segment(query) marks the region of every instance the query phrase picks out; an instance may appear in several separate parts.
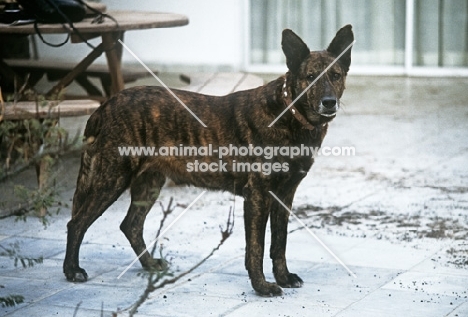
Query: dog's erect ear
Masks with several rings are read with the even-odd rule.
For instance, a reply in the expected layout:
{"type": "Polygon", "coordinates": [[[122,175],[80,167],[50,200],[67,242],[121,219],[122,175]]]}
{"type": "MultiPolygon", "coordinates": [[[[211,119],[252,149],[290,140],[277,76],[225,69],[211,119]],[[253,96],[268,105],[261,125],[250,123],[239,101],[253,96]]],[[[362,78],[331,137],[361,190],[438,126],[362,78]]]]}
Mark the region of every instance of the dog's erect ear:
{"type": "MultiPolygon", "coordinates": [[[[346,25],[337,32],[335,37],[330,44],[327,49],[328,52],[334,56],[339,56],[354,40],[354,36],[352,30],[352,25],[346,25]]],[[[351,48],[339,58],[339,62],[343,67],[346,72],[348,72],[350,66],[351,60],[351,48]]]]}
{"type": "Polygon", "coordinates": [[[297,71],[300,65],[306,57],[310,56],[310,51],[306,44],[302,40],[302,39],[289,29],[285,29],[282,33],[282,43],[281,41],[283,51],[286,57],[286,63],[289,70],[293,73],[297,71]]]}

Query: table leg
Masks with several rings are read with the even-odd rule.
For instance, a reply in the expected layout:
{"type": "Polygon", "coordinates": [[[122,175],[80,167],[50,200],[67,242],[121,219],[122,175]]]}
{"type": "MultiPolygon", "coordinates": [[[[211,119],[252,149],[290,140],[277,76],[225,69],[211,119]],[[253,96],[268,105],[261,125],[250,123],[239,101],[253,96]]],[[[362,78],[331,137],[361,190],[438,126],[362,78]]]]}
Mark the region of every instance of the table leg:
{"type": "Polygon", "coordinates": [[[102,34],[102,42],[106,50],[106,55],[110,76],[112,81],[111,88],[111,95],[112,95],[124,89],[124,83],[121,66],[122,49],[122,45],[118,41],[115,45],[115,41],[118,39],[123,39],[123,33],[118,33],[106,33],[102,34]]]}
{"type": "Polygon", "coordinates": [[[16,85],[20,87],[24,84],[24,82],[23,78],[17,75],[9,65],[7,65],[0,57],[0,76],[1,74],[5,83],[10,83],[14,85],[16,79],[16,85]]]}
{"type": "Polygon", "coordinates": [[[62,89],[70,84],[76,77],[87,69],[104,51],[104,46],[102,42],[90,53],[76,66],[50,90],[46,95],[55,97],[62,89]]]}

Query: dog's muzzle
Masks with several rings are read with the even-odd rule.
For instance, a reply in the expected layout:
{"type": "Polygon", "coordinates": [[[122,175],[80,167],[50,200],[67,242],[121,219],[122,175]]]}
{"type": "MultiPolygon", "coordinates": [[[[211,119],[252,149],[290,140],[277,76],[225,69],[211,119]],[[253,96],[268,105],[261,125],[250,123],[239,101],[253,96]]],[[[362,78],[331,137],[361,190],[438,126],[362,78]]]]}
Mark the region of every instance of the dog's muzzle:
{"type": "Polygon", "coordinates": [[[319,110],[318,113],[323,116],[327,117],[331,117],[335,115],[338,110],[339,106],[339,100],[335,98],[323,98],[319,106],[319,110]]]}

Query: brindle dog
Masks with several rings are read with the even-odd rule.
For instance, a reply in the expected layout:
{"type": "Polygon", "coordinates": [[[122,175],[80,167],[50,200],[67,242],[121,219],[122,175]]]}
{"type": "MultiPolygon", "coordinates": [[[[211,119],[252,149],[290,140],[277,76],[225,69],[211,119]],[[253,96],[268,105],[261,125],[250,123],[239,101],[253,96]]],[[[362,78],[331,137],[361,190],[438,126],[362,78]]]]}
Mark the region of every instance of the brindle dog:
{"type": "MultiPolygon", "coordinates": [[[[215,148],[223,146],[300,146],[319,147],[324,139],[329,122],[334,118],[340,106],[339,101],[345,88],[345,79],[351,63],[351,50],[347,51],[295,104],[270,127],[268,127],[301,92],[354,41],[351,25],[347,25],[340,29],[326,50],[311,52],[305,43],[288,28],[282,32],[282,47],[289,72],[264,86],[219,97],[178,90],[172,90],[208,127],[204,127],[163,87],[137,87],[124,90],[110,99],[93,113],[88,122],[84,133],[87,144],[82,154],[80,169],[73,201],[72,218],[68,224],[67,246],[63,269],[68,281],[87,281],[87,272],[79,266],[79,249],[86,230],[129,187],[132,203],[120,227],[137,255],[146,249],[142,233],[146,215],[157,198],[154,193],[159,191],[168,177],[178,184],[187,184],[209,189],[229,191],[244,198],[244,214],[246,241],[245,265],[253,287],[258,294],[269,296],[282,294],[282,287],[291,288],[302,287],[303,280],[288,270],[285,255],[289,214],[268,191],[274,192],[290,209],[295,191],[302,179],[306,176],[314,161],[310,156],[287,157],[278,155],[268,160],[262,156],[223,157],[229,168],[236,158],[248,163],[278,163],[288,169],[269,173],[227,170],[222,172],[188,172],[187,165],[197,160],[201,162],[218,162],[218,157],[156,156],[120,156],[118,150],[120,146],[150,147],[177,146],[181,145],[198,147],[211,145],[215,148]],[[264,240],[268,217],[270,217],[272,235],[270,253],[276,283],[266,282],[263,272],[264,240]],[[133,204],[144,200],[148,204],[133,204]]],[[[145,252],[140,260],[142,267],[160,269],[165,263],[145,252]]]]}

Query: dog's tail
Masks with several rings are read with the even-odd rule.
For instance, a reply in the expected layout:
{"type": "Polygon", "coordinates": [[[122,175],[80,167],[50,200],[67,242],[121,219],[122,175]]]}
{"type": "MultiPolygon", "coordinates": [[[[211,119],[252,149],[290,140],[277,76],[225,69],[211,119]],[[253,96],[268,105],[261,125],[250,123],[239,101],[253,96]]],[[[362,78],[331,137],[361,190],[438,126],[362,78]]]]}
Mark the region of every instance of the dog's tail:
{"type": "Polygon", "coordinates": [[[90,117],[87,122],[86,127],[84,133],[84,142],[88,144],[90,144],[94,142],[94,141],[100,133],[101,131],[103,119],[102,117],[103,107],[106,105],[103,105],[97,109],[90,117]]]}
{"type": "MultiPolygon", "coordinates": [[[[98,153],[97,148],[97,138],[102,130],[103,116],[103,104],[88,119],[84,133],[83,142],[83,150],[81,156],[81,164],[77,180],[77,184],[74,199],[74,203],[84,201],[92,187],[93,179],[98,171],[96,166],[100,163],[97,159],[96,154],[98,153]]],[[[75,204],[72,210],[72,216],[79,211],[75,209],[75,204]]]]}

